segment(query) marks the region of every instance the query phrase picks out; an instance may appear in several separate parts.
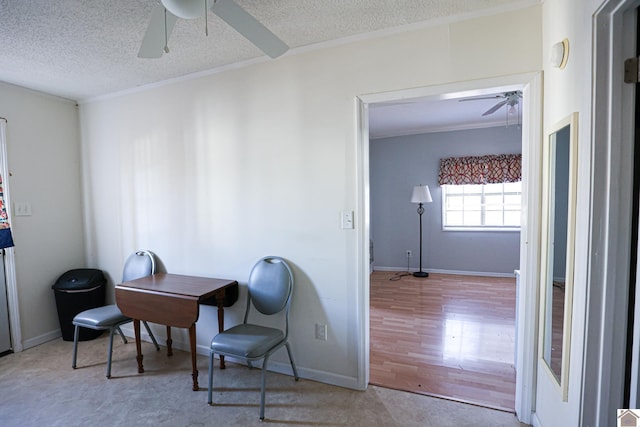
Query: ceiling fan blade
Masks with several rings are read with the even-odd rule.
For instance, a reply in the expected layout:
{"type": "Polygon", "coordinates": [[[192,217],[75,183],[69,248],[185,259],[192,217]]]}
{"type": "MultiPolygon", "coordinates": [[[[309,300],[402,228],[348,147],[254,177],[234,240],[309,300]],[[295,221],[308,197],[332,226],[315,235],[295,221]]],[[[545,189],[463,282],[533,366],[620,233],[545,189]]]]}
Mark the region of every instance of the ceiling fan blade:
{"type": "Polygon", "coordinates": [[[251,15],[238,5],[232,0],[216,0],[211,9],[214,13],[232,27],[244,37],[270,57],[275,58],[283,54],[289,49],[287,45],[251,15]]]}
{"type": "Polygon", "coordinates": [[[508,100],[504,100],[495,105],[484,113],[483,112],[482,116],[486,116],[491,114],[493,113],[506,104],[507,104],[508,100]]]}
{"type": "Polygon", "coordinates": [[[142,41],[140,49],[138,53],[138,58],[159,58],[163,55],[166,42],[170,35],[177,20],[177,17],[168,11],[159,3],[153,10],[151,16],[148,26],[142,41]],[[165,31],[165,10],[166,12],[166,34],[165,31]]]}
{"type": "Polygon", "coordinates": [[[492,96],[480,97],[467,98],[463,98],[458,100],[459,102],[470,101],[480,100],[493,99],[504,98],[504,96],[502,95],[496,95],[492,96]]]}

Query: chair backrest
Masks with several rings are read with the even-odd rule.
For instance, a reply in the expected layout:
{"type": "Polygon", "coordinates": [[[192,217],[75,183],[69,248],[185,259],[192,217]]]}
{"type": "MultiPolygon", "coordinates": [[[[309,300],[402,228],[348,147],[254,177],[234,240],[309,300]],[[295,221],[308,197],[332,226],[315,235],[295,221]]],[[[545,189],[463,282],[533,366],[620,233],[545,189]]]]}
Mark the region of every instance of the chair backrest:
{"type": "Polygon", "coordinates": [[[247,310],[245,316],[245,323],[246,323],[251,303],[261,314],[270,315],[278,313],[286,309],[287,318],[293,287],[293,275],[291,269],[283,259],[278,257],[269,256],[263,258],[256,263],[251,272],[248,282],[248,291],[249,295],[247,303],[247,310]]]}
{"type": "Polygon", "coordinates": [[[136,251],[127,258],[123,271],[123,276],[122,281],[125,282],[154,274],[156,270],[156,266],[155,255],[149,251],[144,250],[140,251],[136,251]]]}

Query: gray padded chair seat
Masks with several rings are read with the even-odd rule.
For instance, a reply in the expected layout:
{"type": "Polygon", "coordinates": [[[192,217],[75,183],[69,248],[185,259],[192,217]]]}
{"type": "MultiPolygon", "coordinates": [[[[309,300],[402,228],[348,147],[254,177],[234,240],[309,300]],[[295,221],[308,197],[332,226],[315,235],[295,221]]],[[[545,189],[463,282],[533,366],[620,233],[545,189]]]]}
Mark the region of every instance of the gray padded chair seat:
{"type": "Polygon", "coordinates": [[[229,329],[223,334],[219,334],[214,337],[211,344],[211,350],[219,354],[249,358],[254,358],[263,355],[268,351],[276,346],[285,339],[285,335],[282,330],[251,324],[240,324],[229,329]]]}
{"type": "Polygon", "coordinates": [[[94,329],[100,330],[101,329],[109,329],[118,324],[123,324],[132,320],[123,314],[116,305],[109,305],[96,308],[82,312],[75,316],[73,320],[74,325],[78,324],[81,326],[90,326],[94,329]]]}

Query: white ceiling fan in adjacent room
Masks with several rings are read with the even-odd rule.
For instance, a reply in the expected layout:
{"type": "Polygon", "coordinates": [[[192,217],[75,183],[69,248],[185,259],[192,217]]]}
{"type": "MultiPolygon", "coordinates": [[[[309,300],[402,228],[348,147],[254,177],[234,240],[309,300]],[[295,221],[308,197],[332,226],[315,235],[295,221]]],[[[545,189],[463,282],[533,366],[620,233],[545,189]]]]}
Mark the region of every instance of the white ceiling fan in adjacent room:
{"type": "MultiPolygon", "coordinates": [[[[204,16],[206,20],[208,10],[210,10],[244,37],[270,57],[275,58],[283,54],[289,49],[286,44],[250,14],[232,0],[161,0],[153,10],[148,27],[143,38],[138,55],[141,58],[158,58],[169,52],[168,45],[168,39],[178,18],[187,19],[194,19],[204,16]]],[[[208,31],[205,23],[205,32],[208,36],[208,31]]]]}
{"type": "Polygon", "coordinates": [[[522,91],[510,91],[499,94],[488,96],[467,98],[459,99],[460,102],[467,101],[472,101],[494,99],[498,99],[498,102],[483,113],[482,116],[487,116],[493,114],[505,106],[506,125],[509,126],[510,122],[510,116],[517,116],[517,124],[520,125],[520,118],[521,114],[520,107],[520,100],[522,97],[522,91]]]}
{"type": "Polygon", "coordinates": [[[492,99],[503,99],[497,103],[482,114],[482,116],[486,116],[494,113],[504,106],[507,108],[507,113],[511,114],[515,114],[519,108],[520,99],[522,98],[522,93],[519,91],[511,91],[496,95],[481,97],[477,97],[460,99],[461,102],[466,101],[470,101],[492,99]]]}

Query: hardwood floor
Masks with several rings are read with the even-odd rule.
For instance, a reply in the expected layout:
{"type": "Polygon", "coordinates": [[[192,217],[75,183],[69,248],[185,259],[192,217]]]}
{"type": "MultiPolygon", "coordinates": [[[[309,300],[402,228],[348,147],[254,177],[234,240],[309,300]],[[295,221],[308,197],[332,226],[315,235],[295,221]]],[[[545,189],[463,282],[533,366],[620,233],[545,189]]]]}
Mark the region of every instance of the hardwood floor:
{"type": "Polygon", "coordinates": [[[392,272],[373,272],[370,281],[370,383],[385,387],[447,398],[513,412],[515,391],[514,353],[515,349],[515,279],[437,274],[430,273],[429,278],[417,278],[392,272]]]}

